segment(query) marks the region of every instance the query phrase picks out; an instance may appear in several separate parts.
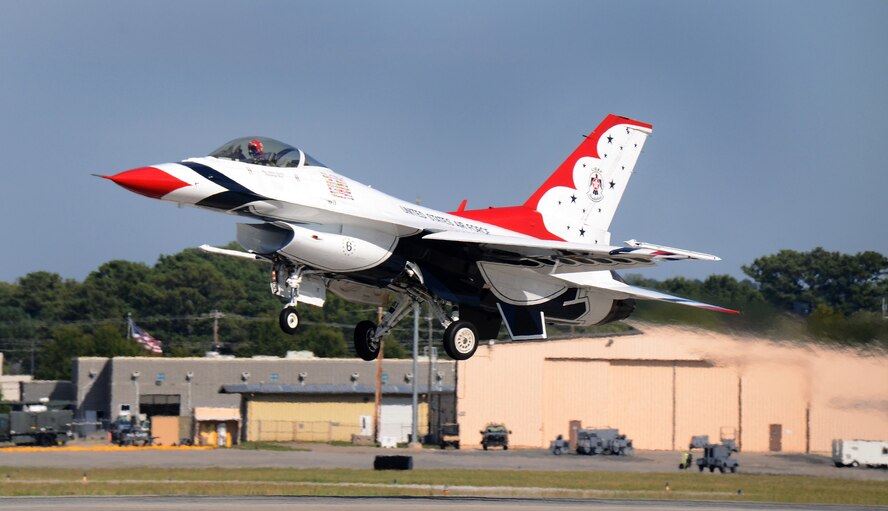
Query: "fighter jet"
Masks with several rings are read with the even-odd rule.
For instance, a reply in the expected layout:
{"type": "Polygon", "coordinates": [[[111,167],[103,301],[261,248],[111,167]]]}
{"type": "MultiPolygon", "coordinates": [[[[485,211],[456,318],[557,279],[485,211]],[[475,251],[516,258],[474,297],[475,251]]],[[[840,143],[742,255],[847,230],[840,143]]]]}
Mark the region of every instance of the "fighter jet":
{"type": "Polygon", "coordinates": [[[717,256],[631,240],[618,247],[611,244],[610,226],[652,125],[610,114],[521,206],[467,210],[465,201],[449,214],[398,199],[335,172],[299,148],[262,136],[233,139],[208,156],[132,169],[105,178],[129,190],[156,199],[237,215],[252,221],[238,224],[236,238],[244,251],[201,246],[207,252],[271,262],[270,290],[286,301],[279,320],[282,330],[292,335],[298,327],[297,303],[322,306],[328,291],[350,301],[381,306],[392,296],[391,305],[379,324],[365,319],[354,330],[354,349],[360,358],[373,361],[379,353],[381,339],[418,303],[426,304],[444,329],[443,348],[452,359],[466,360],[474,354],[481,340],[496,339],[503,323],[511,340],[547,339],[547,324],[588,326],[625,319],[634,311],[636,299],[657,300],[730,313],[735,311],[625,284],[615,270],[643,268],[662,261],[691,259],[717,261],[717,256]]]}

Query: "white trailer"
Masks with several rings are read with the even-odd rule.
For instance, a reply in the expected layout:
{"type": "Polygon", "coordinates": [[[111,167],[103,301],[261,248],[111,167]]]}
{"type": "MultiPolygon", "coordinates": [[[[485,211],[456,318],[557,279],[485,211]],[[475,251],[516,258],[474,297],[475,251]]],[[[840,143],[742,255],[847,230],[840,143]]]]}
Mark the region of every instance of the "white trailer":
{"type": "Polygon", "coordinates": [[[888,469],[888,442],[884,441],[856,440],[848,440],[834,439],[832,443],[832,457],[834,462],[837,467],[845,467],[849,466],[856,467],[863,465],[873,468],[884,468],[888,469]]]}

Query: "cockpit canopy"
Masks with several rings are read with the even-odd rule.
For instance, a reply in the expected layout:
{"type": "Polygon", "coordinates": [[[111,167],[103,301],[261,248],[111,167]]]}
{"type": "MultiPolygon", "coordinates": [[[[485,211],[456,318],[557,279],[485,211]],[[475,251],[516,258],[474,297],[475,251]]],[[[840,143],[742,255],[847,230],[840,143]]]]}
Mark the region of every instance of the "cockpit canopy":
{"type": "Polygon", "coordinates": [[[276,167],[325,166],[306,153],[294,147],[271,138],[265,137],[244,137],[230,141],[211,153],[210,156],[220,158],[255,164],[276,167]]]}

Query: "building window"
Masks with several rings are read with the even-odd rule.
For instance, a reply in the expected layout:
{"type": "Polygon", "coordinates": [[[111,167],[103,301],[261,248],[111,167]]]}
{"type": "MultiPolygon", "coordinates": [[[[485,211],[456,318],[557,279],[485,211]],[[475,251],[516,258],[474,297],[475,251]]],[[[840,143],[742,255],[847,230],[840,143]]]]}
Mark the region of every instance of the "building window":
{"type": "Polygon", "coordinates": [[[277,383],[281,380],[280,379],[279,373],[271,373],[270,378],[270,382],[273,383],[277,383]]]}
{"type": "Polygon", "coordinates": [[[161,372],[157,372],[156,375],[155,381],[160,382],[166,381],[165,380],[165,373],[161,372]]]}

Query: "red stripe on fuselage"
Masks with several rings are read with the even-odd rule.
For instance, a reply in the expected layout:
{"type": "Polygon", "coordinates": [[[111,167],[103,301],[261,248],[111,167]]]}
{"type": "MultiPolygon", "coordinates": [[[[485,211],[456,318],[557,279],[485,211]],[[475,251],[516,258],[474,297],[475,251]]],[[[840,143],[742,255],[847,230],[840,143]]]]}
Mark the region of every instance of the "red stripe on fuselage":
{"type": "Polygon", "coordinates": [[[563,239],[550,233],[546,228],[541,214],[537,211],[523,206],[492,208],[477,210],[459,210],[449,214],[494,225],[543,240],[564,241],[563,239]]]}

